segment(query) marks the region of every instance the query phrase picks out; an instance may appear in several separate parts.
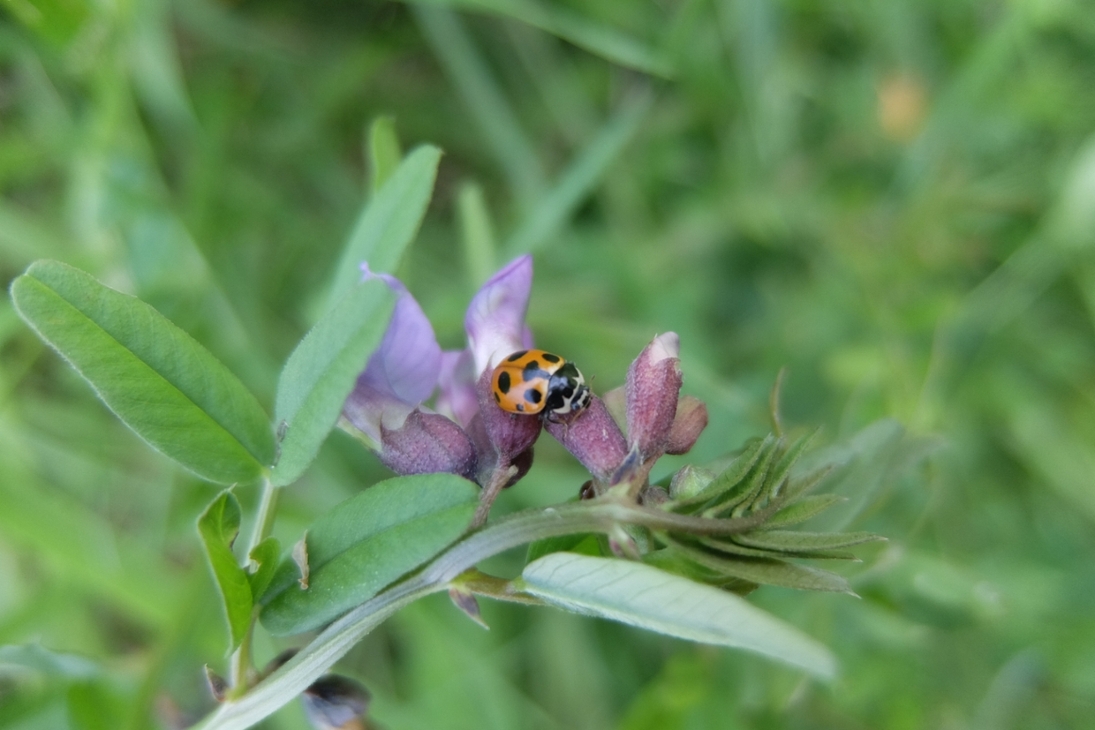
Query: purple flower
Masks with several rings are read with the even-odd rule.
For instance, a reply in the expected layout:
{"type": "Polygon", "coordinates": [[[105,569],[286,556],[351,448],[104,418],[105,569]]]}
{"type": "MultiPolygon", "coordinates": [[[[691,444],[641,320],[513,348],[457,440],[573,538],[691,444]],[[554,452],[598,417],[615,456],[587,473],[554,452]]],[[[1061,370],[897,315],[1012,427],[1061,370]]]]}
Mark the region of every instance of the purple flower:
{"type": "Polygon", "coordinates": [[[344,420],[390,469],[400,474],[455,472],[486,485],[496,481],[504,486],[525,472],[531,462],[530,448],[541,430],[538,419],[503,413],[490,397],[489,372],[505,355],[533,344],[525,321],[532,281],[531,256],[520,257],[495,274],[473,298],[464,320],[470,348],[459,352],[441,352],[433,329],[423,311],[401,282],[389,275],[372,273],[363,263],[363,277],[383,279],[398,295],[393,315],[379,348],[369,359],[343,409],[344,420]],[[436,412],[425,405],[439,385],[436,412]]]}
{"type": "Polygon", "coordinates": [[[381,278],[398,296],[390,324],[377,351],[368,360],[343,408],[343,426],[356,433],[390,469],[400,474],[450,472],[470,478],[484,487],[476,524],[481,524],[497,492],[521,479],[532,464],[534,444],[543,426],[592,473],[591,487],[584,492],[595,497],[615,485],[635,499],[646,489],[649,471],[661,454],[688,452],[708,422],[706,408],[698,399],[679,396],[682,381],[677,334],[667,333],[654,338],[630,366],[623,392],[607,394],[605,402],[593,395],[587,409],[559,421],[503,411],[492,396],[491,375],[495,366],[511,353],[534,346],[525,320],[532,283],[532,259],[528,255],[517,258],[498,272],[474,295],[465,317],[468,349],[442,353],[431,325],[418,304],[398,279],[362,268],[365,278],[381,278]],[[626,419],[627,436],[613,416],[626,419]],[[434,410],[425,405],[437,389],[434,410]]]}

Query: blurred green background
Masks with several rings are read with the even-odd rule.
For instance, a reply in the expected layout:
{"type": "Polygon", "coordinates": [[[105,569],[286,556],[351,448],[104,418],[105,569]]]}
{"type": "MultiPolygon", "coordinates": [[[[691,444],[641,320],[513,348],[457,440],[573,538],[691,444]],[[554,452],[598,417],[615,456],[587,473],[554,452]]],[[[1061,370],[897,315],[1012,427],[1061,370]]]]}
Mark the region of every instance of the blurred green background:
{"type": "MultiPolygon", "coordinates": [[[[461,347],[463,306],[485,274],[520,251],[534,251],[537,275],[529,318],[540,344],[578,362],[599,392],[621,384],[629,362],[656,332],[679,332],[687,391],[707,401],[713,421],[692,456],[659,467],[706,461],[767,430],[767,390],[785,365],[784,418],[795,426],[823,426],[822,441],[862,454],[845,481],[858,495],[837,518],[891,539],[843,570],[863,599],[762,588],[751,599],[830,645],[843,666],[831,687],[747,654],[700,647],[558,612],[484,604],[485,633],[440,598],[410,607],[372,635],[339,666],[374,691],[374,716],[385,728],[959,728],[1089,728],[1095,704],[1095,5],[1077,0],[656,0],[435,0],[418,4],[356,1],[6,0],[0,20],[0,268],[5,285],[37,257],[60,258],[150,302],[212,350],[270,406],[279,366],[317,314],[334,262],[370,190],[367,127],[388,114],[406,148],[428,141],[445,149],[434,198],[418,242],[399,273],[427,309],[445,346],[461,347]]],[[[37,642],[41,650],[0,650],[0,728],[134,728],[179,726],[211,709],[201,665],[224,671],[225,626],[193,525],[215,491],[153,453],[109,414],[86,385],[20,322],[7,299],[0,301],[0,646],[37,642]]],[[[315,515],[385,475],[351,439],[336,433],[308,475],[284,494],[276,535],[291,543],[315,515]]],[[[570,457],[545,436],[531,476],[499,502],[505,511],[571,498],[585,477],[570,457]]],[[[266,722],[268,728],[306,727],[296,702],[266,722]]],[[[259,662],[286,647],[259,633],[259,662]]],[[[247,508],[254,487],[237,490],[247,508]]]]}

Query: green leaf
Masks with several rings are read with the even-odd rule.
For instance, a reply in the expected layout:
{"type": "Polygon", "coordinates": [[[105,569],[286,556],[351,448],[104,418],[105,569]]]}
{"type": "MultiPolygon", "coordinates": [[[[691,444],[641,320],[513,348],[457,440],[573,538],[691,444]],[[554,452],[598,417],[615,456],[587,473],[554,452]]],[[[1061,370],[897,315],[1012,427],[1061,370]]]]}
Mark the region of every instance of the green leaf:
{"type": "Polygon", "coordinates": [[[426,474],[385,480],[334,508],[309,528],[306,536],[309,571],[309,589],[301,589],[296,579],[300,572],[290,559],[283,562],[263,599],[267,603],[261,615],[264,626],[275,635],[293,634],[318,627],[368,599],[402,575],[417,568],[461,536],[467,528],[478,504],[479,488],[471,482],[451,474],[426,474]]]}
{"type": "Polygon", "coordinates": [[[679,638],[705,643],[735,647],[753,651],[804,669],[821,678],[834,678],[836,671],[835,659],[827,648],[798,630],[734,595],[640,563],[566,553],[552,553],[527,566],[522,574],[523,589],[534,596],[575,612],[604,617],[679,638]]]}
{"type": "Polygon", "coordinates": [[[804,590],[841,592],[854,594],[844,577],[821,569],[789,563],[785,561],[770,558],[722,557],[677,543],[672,543],[672,549],[677,550],[688,559],[718,574],[759,584],[772,585],[804,590]]]}
{"type": "Polygon", "coordinates": [[[477,11],[511,18],[562,38],[587,51],[618,65],[662,77],[672,76],[672,70],[666,58],[640,41],[609,25],[599,23],[584,16],[555,5],[524,0],[426,0],[425,4],[477,11]]]}
{"type": "Polygon", "coordinates": [[[839,495],[825,494],[807,496],[803,497],[781,509],[759,529],[767,529],[795,525],[805,521],[838,503],[847,502],[846,498],[839,495]]]}
{"type": "Polygon", "coordinates": [[[686,511],[692,511],[688,508],[699,506],[712,501],[741,482],[761,457],[774,447],[775,439],[770,435],[764,439],[754,439],[750,441],[740,455],[725,469],[714,478],[707,486],[694,496],[671,503],[672,508],[686,511]]]}
{"type": "Polygon", "coordinates": [[[813,439],[817,432],[816,430],[798,438],[780,457],[768,481],[769,496],[774,497],[779,494],[784,482],[794,465],[813,439]]]}
{"type": "Polygon", "coordinates": [[[464,183],[458,191],[457,204],[465,262],[472,283],[476,288],[487,281],[496,269],[495,256],[496,244],[490,217],[481,187],[473,183],[464,183]]]}
{"type": "Polygon", "coordinates": [[[74,680],[86,680],[99,675],[99,666],[94,662],[81,656],[54,652],[36,643],[0,646],[0,676],[10,669],[34,671],[50,677],[74,680]]]}
{"type": "Polygon", "coordinates": [[[705,547],[723,553],[734,555],[749,557],[767,558],[778,557],[782,558],[787,557],[806,558],[814,560],[821,559],[858,560],[854,554],[849,552],[817,551],[807,551],[799,552],[752,548],[737,544],[728,539],[722,539],[702,537],[697,539],[697,542],[705,547]]]}
{"type": "Polygon", "coordinates": [[[321,445],[338,420],[342,408],[369,356],[379,344],[389,323],[396,296],[382,280],[372,279],[350,287],[342,299],[308,332],[288,359],[279,379],[275,412],[281,439],[279,457],[270,480],[276,486],[284,486],[296,481],[315,457],[321,445]]]}
{"type": "Polygon", "coordinates": [[[828,550],[870,542],[886,540],[881,536],[866,532],[841,533],[807,532],[776,530],[757,531],[735,536],[734,540],[748,546],[778,551],[803,553],[815,550],[828,550]]]}
{"type": "Polygon", "coordinates": [[[12,284],[12,298],[22,318],[91,384],[101,399],[129,427],[154,448],[205,479],[224,484],[253,481],[273,461],[274,445],[268,418],[252,394],[207,350],[150,306],[137,299],[104,286],[88,274],[60,262],[44,260],[34,263],[12,284]]]}
{"type": "Polygon", "coordinates": [[[248,576],[252,597],[261,597],[266,590],[274,576],[280,563],[280,542],[275,538],[269,536],[252,549],[248,558],[257,565],[257,570],[248,576]]]}
{"type": "Polygon", "coordinates": [[[232,493],[226,490],[219,495],[206,509],[198,520],[198,528],[222,598],[230,633],[230,651],[238,647],[249,628],[253,603],[251,589],[247,574],[237,562],[231,548],[239,532],[241,513],[238,501],[232,493]]]}
{"type": "Polygon", "coordinates": [[[538,198],[535,205],[503,247],[509,257],[533,251],[557,239],[557,234],[591,193],[602,177],[636,135],[652,104],[651,97],[641,95],[623,103],[611,118],[605,122],[594,138],[578,153],[548,192],[538,198]]]}
{"type": "Polygon", "coordinates": [[[336,271],[330,300],[332,305],[340,300],[361,277],[360,263],[367,261],[374,272],[393,272],[398,265],[407,246],[413,239],[421,223],[431,197],[441,152],[438,148],[426,145],[418,147],[407,156],[368,204],[359,218],[344,250],[336,271]]]}
{"type": "Polygon", "coordinates": [[[375,119],[370,128],[369,137],[369,160],[372,174],[371,187],[372,193],[375,195],[396,170],[402,158],[402,152],[395,128],[394,119],[389,116],[382,116],[375,119]]]}

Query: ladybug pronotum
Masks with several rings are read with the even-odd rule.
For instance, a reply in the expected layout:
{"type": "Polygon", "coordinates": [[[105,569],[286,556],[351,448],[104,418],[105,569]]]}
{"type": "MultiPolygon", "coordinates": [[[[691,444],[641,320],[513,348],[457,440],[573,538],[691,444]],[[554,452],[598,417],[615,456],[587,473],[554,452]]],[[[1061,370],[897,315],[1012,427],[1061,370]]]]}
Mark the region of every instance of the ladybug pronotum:
{"type": "Polygon", "coordinates": [[[574,364],[557,355],[541,350],[532,349],[519,351],[507,356],[492,372],[492,391],[497,404],[507,412],[522,414],[539,414],[554,421],[576,415],[586,408],[590,401],[591,393],[581,373],[574,364]]]}

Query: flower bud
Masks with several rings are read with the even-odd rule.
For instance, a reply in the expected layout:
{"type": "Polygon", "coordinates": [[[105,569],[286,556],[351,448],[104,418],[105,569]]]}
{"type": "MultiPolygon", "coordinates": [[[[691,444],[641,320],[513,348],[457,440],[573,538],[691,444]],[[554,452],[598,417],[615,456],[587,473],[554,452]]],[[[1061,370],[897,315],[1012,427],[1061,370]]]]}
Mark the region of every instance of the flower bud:
{"type": "Polygon", "coordinates": [[[669,496],[676,500],[688,499],[698,494],[714,480],[715,473],[704,468],[687,465],[673,475],[669,489],[669,496]]]}
{"type": "Polygon", "coordinates": [[[511,465],[517,457],[531,447],[539,436],[541,428],[540,418],[536,416],[510,413],[502,410],[494,400],[491,383],[491,371],[487,370],[480,377],[476,387],[476,392],[479,404],[479,412],[486,435],[497,456],[497,465],[511,465]]]}
{"type": "Polygon", "coordinates": [[[400,475],[446,472],[470,478],[475,477],[477,461],[474,446],[463,430],[454,422],[444,416],[415,409],[398,429],[389,430],[381,426],[381,448],[378,458],[390,469],[400,475]]]}
{"type": "Polygon", "coordinates": [[[575,417],[565,422],[545,421],[545,428],[600,481],[607,483],[629,454],[626,440],[601,399],[593,395],[587,408],[575,417]]]}
{"type": "Polygon", "coordinates": [[[708,422],[708,414],[706,406],[703,402],[692,396],[682,396],[678,402],[675,416],[667,440],[665,448],[665,453],[677,455],[687,453],[698,439],[708,422]]]}
{"type": "Polygon", "coordinates": [[[629,369],[626,383],[628,438],[630,444],[638,448],[644,459],[664,453],[676,412],[682,377],[679,365],[679,337],[674,333],[670,332],[658,336],[641,352],[629,369]]]}

